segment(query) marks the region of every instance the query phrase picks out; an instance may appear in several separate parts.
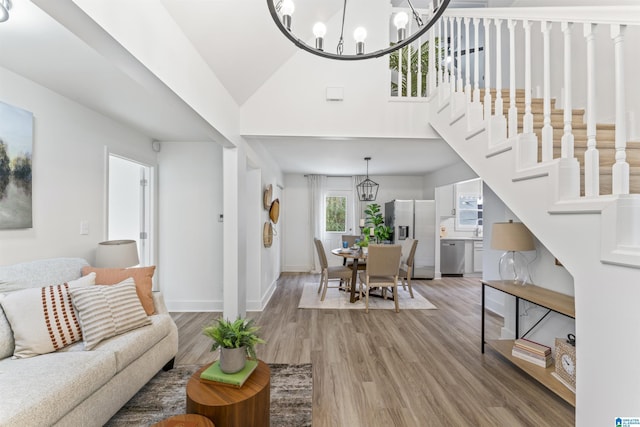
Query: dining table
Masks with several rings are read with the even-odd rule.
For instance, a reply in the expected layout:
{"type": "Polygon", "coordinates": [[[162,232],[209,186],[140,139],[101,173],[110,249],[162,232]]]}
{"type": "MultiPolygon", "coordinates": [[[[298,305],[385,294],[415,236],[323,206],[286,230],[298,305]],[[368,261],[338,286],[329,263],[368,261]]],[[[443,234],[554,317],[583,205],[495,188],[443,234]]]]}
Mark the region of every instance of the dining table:
{"type": "Polygon", "coordinates": [[[353,260],[352,269],[353,270],[352,275],[350,290],[350,303],[354,303],[360,298],[356,296],[356,288],[358,269],[358,264],[359,260],[365,260],[367,256],[366,255],[361,248],[353,249],[355,248],[337,248],[330,251],[334,255],[353,260]]]}

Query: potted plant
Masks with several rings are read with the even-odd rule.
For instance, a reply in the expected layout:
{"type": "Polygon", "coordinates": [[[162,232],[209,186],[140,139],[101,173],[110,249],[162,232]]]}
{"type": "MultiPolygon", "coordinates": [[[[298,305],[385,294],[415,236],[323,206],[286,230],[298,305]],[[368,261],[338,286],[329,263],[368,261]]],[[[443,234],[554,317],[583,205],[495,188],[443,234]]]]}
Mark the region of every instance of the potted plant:
{"type": "Polygon", "coordinates": [[[220,348],[220,369],[226,373],[234,373],[243,369],[246,362],[247,356],[256,360],[255,345],[266,342],[256,334],[260,327],[254,326],[254,320],[243,319],[239,317],[233,322],[220,317],[209,326],[204,328],[203,334],[209,337],[213,340],[211,351],[220,348]]]}
{"type": "Polygon", "coordinates": [[[374,228],[374,234],[377,243],[389,240],[391,233],[391,228],[384,225],[384,218],[381,213],[381,208],[379,204],[373,203],[368,205],[365,211],[366,217],[365,224],[369,226],[363,229],[366,236],[370,236],[370,229],[374,228]]]}

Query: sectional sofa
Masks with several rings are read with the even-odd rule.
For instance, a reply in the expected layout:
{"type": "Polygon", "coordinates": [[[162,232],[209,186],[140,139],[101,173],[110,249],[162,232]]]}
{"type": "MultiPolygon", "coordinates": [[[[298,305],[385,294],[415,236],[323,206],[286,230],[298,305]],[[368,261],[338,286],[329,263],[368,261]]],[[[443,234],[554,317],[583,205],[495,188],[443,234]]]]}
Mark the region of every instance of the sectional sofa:
{"type": "Polygon", "coordinates": [[[94,284],[96,277],[94,273],[82,275],[82,270],[88,267],[87,261],[79,258],[58,258],[28,262],[0,267],[0,390],[0,425],[5,427],[18,426],[99,426],[105,423],[144,385],[162,368],[170,368],[178,349],[178,336],[177,327],[168,313],[160,293],[151,293],[153,312],[150,316],[135,299],[136,286],[131,278],[115,286],[99,286],[94,284]],[[64,335],[63,323],[82,325],[83,336],[63,339],[63,343],[54,344],[60,349],[48,352],[27,341],[33,337],[25,337],[40,327],[43,318],[48,326],[42,332],[51,336],[45,344],[49,345],[64,335]],[[104,327],[102,316],[93,316],[95,311],[94,296],[98,293],[100,302],[108,301],[104,309],[113,310],[116,327],[104,327]],[[38,305],[53,305],[53,309],[43,315],[38,305]],[[119,318],[138,324],[116,325],[119,318]],[[88,342],[89,328],[93,328],[91,342],[88,342]],[[34,292],[39,293],[37,298],[31,297],[34,292]],[[74,306],[69,305],[69,295],[74,306]],[[41,297],[42,302],[34,301],[41,297]]]}

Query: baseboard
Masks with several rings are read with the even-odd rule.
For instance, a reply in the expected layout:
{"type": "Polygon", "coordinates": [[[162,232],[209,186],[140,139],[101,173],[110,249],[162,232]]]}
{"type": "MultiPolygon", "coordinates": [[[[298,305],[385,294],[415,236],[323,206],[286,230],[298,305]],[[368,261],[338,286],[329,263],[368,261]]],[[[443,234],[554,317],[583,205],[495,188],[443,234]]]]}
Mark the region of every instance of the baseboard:
{"type": "Polygon", "coordinates": [[[204,301],[200,300],[195,301],[173,300],[166,300],[165,303],[169,312],[223,312],[223,300],[208,300],[204,301]]]}

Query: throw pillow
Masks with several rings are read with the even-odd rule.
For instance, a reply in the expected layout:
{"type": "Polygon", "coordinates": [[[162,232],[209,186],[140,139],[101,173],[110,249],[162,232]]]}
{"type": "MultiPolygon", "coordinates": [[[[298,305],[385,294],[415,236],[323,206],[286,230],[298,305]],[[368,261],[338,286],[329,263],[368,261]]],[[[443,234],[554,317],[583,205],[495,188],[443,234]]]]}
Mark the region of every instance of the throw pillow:
{"type": "Polygon", "coordinates": [[[77,312],[73,307],[69,289],[91,287],[95,282],[95,273],[63,284],[39,288],[31,288],[13,292],[5,295],[0,295],[0,303],[13,332],[15,347],[13,353],[13,358],[26,358],[55,351],[82,339],[82,334],[77,312]]]}
{"type": "Polygon", "coordinates": [[[113,285],[98,285],[90,287],[70,289],[73,303],[78,311],[82,328],[85,350],[91,350],[100,342],[106,339],[152,323],[146,314],[136,293],[136,286],[132,278],[128,278],[119,284],[113,285]]]}
{"type": "Polygon", "coordinates": [[[155,314],[155,310],[152,293],[152,279],[156,266],[133,268],[97,268],[89,266],[84,266],[81,273],[84,275],[94,272],[96,273],[96,284],[101,285],[113,285],[121,282],[125,279],[131,277],[135,282],[137,294],[144,308],[147,315],[155,314]]]}

